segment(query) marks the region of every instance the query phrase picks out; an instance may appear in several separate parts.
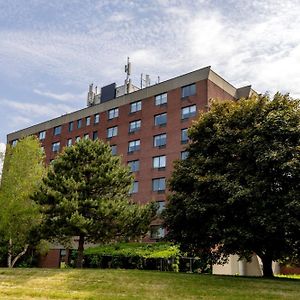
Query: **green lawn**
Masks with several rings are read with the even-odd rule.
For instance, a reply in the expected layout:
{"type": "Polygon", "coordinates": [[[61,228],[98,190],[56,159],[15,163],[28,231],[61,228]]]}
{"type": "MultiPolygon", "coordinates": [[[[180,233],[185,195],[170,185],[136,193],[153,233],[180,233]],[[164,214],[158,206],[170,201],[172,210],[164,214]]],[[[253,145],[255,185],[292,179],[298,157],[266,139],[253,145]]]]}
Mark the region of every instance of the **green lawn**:
{"type": "Polygon", "coordinates": [[[187,274],[150,271],[126,270],[114,270],[88,269],[84,270],[66,269],[15,269],[11,270],[7,269],[0,269],[0,299],[105,299],[178,299],[182,300],[189,299],[240,299],[244,300],[251,299],[300,299],[300,280],[292,279],[279,278],[272,280],[266,279],[187,274]]]}

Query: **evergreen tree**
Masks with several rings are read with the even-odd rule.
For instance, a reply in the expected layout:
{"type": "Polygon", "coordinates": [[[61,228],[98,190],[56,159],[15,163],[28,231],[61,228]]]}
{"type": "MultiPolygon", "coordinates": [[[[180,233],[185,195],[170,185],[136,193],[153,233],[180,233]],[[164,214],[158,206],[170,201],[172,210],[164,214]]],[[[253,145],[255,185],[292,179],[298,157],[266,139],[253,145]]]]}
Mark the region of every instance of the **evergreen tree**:
{"type": "Polygon", "coordinates": [[[135,238],[145,234],[155,213],[155,208],[153,204],[143,206],[133,203],[128,196],[133,182],[133,178],[127,166],[122,166],[120,157],[112,155],[110,146],[99,140],[94,141],[83,139],[70,147],[66,147],[52,163],[47,176],[41,189],[34,197],[35,201],[42,205],[42,212],[45,217],[43,225],[46,235],[59,241],[65,241],[74,236],[78,237],[78,255],[76,266],[82,268],[84,242],[101,243],[107,243],[115,240],[135,238]]]}

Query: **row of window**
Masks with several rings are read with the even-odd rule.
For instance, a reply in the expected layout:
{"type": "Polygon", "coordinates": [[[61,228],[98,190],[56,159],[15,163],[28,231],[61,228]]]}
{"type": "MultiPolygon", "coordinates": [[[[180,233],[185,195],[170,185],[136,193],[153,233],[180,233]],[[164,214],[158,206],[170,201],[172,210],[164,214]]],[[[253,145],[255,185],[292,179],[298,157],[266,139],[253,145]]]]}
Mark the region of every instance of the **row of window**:
{"type": "MultiPolygon", "coordinates": [[[[166,186],[166,178],[164,177],[160,177],[162,178],[156,178],[152,179],[152,191],[154,192],[158,192],[162,193],[165,192],[166,186]]],[[[139,182],[135,180],[131,188],[130,193],[131,194],[138,193],[139,187],[139,182]]]]}
{"type": "MultiPolygon", "coordinates": [[[[193,105],[183,108],[182,107],[181,118],[185,119],[195,115],[196,113],[196,105],[193,105]]],[[[183,98],[196,94],[196,87],[194,83],[190,85],[181,88],[181,94],[182,98],[183,98]]],[[[167,92],[159,95],[155,96],[155,105],[159,106],[167,104],[167,92]]],[[[155,125],[162,125],[167,123],[167,117],[166,113],[155,115],[155,125]]],[[[130,113],[133,113],[142,110],[142,101],[137,101],[130,104],[130,113]]],[[[119,117],[119,108],[114,108],[107,111],[107,115],[109,120],[119,117]]],[[[60,135],[62,130],[62,125],[54,127],[53,132],[54,135],[60,135]]],[[[39,139],[43,141],[46,137],[46,131],[41,131],[39,134],[39,139]]],[[[95,113],[94,118],[94,124],[98,124],[100,121],[100,115],[95,113]]],[[[80,119],[76,121],[78,129],[82,128],[84,120],[80,119]]],[[[91,117],[89,116],[85,118],[85,126],[89,126],[91,123],[91,117]]],[[[68,128],[69,132],[72,132],[74,129],[74,121],[71,121],[68,128]]]]}
{"type": "MultiPolygon", "coordinates": [[[[158,135],[153,136],[153,145],[154,147],[163,148],[166,146],[167,140],[167,133],[163,133],[158,135]]],[[[141,145],[140,139],[136,139],[138,140],[133,140],[128,142],[128,153],[132,153],[139,150],[141,145]]],[[[188,128],[183,128],[185,129],[181,129],[181,143],[184,144],[188,143],[188,128]]],[[[108,138],[111,138],[117,135],[118,131],[118,126],[114,127],[108,128],[107,135],[108,138]]],[[[52,151],[57,153],[60,149],[60,142],[56,142],[52,144],[52,151]]],[[[92,135],[92,139],[95,140],[98,138],[98,132],[94,131],[92,135]]],[[[67,146],[71,146],[73,142],[73,138],[71,138],[67,140],[67,146]]],[[[90,136],[88,133],[82,137],[86,139],[91,137],[90,136]]],[[[80,136],[75,137],[75,142],[79,141],[80,140],[80,136]]]]}
{"type": "MultiPolygon", "coordinates": [[[[160,156],[156,156],[152,158],[152,167],[155,169],[162,169],[166,168],[166,155],[162,155],[160,156]]],[[[128,165],[130,168],[131,172],[138,172],[140,168],[140,161],[138,160],[131,160],[133,161],[128,161],[128,165]]]]}

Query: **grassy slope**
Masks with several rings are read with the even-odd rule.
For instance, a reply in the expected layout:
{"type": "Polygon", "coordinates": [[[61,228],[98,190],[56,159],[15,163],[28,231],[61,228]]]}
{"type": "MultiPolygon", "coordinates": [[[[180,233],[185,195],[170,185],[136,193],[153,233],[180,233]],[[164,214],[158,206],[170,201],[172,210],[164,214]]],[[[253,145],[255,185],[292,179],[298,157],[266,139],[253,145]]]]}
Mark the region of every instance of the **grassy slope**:
{"type": "Polygon", "coordinates": [[[173,273],[150,271],[124,270],[97,270],[93,269],[85,270],[79,270],[67,269],[63,270],[53,269],[0,269],[0,299],[122,299],[181,299],[228,299],[232,300],[237,299],[250,300],[259,299],[300,299],[300,281],[289,279],[278,279],[270,280],[255,278],[229,277],[204,275],[200,275],[173,273]]]}

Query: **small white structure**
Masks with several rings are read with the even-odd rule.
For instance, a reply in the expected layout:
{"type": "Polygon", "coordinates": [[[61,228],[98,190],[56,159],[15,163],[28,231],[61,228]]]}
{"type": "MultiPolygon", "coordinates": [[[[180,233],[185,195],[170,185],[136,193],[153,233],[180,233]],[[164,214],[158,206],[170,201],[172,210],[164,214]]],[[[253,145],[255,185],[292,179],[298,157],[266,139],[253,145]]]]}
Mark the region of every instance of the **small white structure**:
{"type": "MultiPolygon", "coordinates": [[[[251,276],[256,276],[258,277],[263,275],[262,269],[262,265],[261,261],[257,255],[253,254],[251,261],[252,262],[248,262],[244,259],[240,260],[239,259],[238,255],[230,255],[227,263],[223,265],[213,265],[213,268],[212,273],[216,275],[228,275],[251,276]]],[[[279,274],[280,270],[279,269],[279,265],[277,262],[273,262],[273,270],[274,274],[279,274]]]]}

